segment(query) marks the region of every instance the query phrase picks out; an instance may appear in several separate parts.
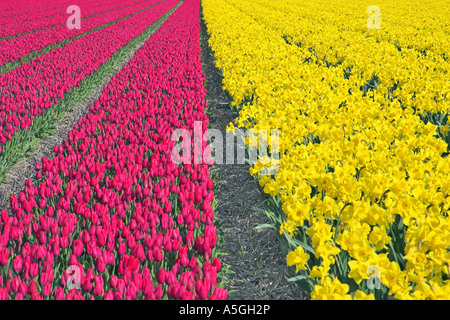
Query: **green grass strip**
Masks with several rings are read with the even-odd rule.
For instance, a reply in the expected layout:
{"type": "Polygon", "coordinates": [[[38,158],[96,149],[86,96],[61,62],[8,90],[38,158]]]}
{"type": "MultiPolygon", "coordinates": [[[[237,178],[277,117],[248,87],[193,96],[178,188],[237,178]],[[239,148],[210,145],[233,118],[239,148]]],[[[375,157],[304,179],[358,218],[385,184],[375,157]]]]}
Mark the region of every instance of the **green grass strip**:
{"type": "Polygon", "coordinates": [[[50,137],[55,134],[57,123],[63,119],[66,112],[70,112],[75,105],[81,102],[94,92],[95,89],[102,85],[105,79],[113,73],[117,67],[123,64],[128,55],[136,49],[138,45],[146,41],[154,31],[158,29],[171,14],[182,4],[182,0],[163,15],[140,34],[114,53],[108,60],[89,76],[80,82],[79,86],[71,89],[58,103],[47,109],[43,115],[33,119],[29,130],[23,129],[19,129],[12,137],[12,139],[2,146],[2,152],[0,155],[0,183],[6,182],[6,175],[9,169],[37,148],[37,143],[42,139],[50,137]]]}
{"type": "Polygon", "coordinates": [[[0,73],[4,74],[9,72],[14,69],[20,66],[22,62],[24,63],[28,63],[32,60],[34,60],[48,53],[52,50],[60,48],[67,44],[77,40],[92,33],[108,27],[121,21],[129,18],[133,16],[149,9],[160,4],[167,0],[162,0],[162,1],[131,14],[121,18],[114,21],[109,22],[78,35],[74,36],[75,37],[65,39],[58,43],[44,47],[42,50],[33,52],[18,59],[14,61],[8,62],[2,66],[0,66],[0,73]]]}

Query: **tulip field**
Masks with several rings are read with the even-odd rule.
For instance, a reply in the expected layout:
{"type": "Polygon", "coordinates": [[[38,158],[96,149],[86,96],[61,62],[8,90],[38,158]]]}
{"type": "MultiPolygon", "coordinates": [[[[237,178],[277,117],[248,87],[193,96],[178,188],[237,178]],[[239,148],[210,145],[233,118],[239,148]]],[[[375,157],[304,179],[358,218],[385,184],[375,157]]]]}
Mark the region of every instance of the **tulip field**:
{"type": "MultiPolygon", "coordinates": [[[[450,299],[450,74],[450,4],[445,0],[364,0],[346,1],[278,0],[47,0],[36,2],[25,0],[4,0],[0,5],[0,183],[4,183],[13,167],[37,148],[39,141],[52,135],[54,127],[63,115],[99,88],[100,94],[59,144],[53,145],[53,157],[42,157],[18,193],[9,194],[9,204],[0,208],[0,300],[225,300],[231,297],[223,274],[234,266],[223,265],[219,227],[216,222],[214,162],[195,160],[197,154],[187,155],[189,162],[177,163],[173,158],[173,132],[181,129],[195,136],[200,123],[202,137],[208,136],[209,107],[200,41],[205,40],[214,53],[215,65],[223,77],[222,85],[236,118],[226,130],[277,130],[279,139],[270,143],[254,164],[247,159],[249,175],[258,182],[269,223],[257,227],[265,232],[275,228],[285,266],[292,273],[284,280],[298,284],[309,299],[450,299]],[[278,153],[276,172],[266,173],[265,159],[278,153]],[[68,20],[72,5],[82,10],[74,28],[68,20]],[[209,39],[201,39],[201,17],[209,39]],[[375,28],[368,22],[374,15],[375,28]],[[122,64],[122,57],[134,53],[122,64]]],[[[198,151],[203,155],[212,149],[204,137],[198,151]]],[[[183,145],[195,149],[196,141],[183,141],[183,145]]],[[[244,143],[249,152],[250,141],[244,143]]]]}

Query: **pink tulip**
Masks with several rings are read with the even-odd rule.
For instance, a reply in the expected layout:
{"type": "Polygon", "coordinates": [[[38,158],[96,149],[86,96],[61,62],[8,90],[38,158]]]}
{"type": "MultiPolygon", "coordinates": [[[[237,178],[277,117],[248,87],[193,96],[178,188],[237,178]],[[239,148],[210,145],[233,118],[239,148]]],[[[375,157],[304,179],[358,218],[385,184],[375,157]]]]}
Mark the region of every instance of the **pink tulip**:
{"type": "Polygon", "coordinates": [[[105,295],[104,300],[114,300],[114,293],[110,290],[108,290],[105,295]]]}
{"type": "Polygon", "coordinates": [[[55,295],[55,300],[65,300],[65,297],[64,290],[60,287],[59,286],[56,290],[55,295]]]}
{"type": "Polygon", "coordinates": [[[102,273],[104,272],[106,268],[105,269],[105,264],[103,258],[102,259],[101,257],[96,260],[96,268],[98,272],[102,273]]]}
{"type": "Polygon", "coordinates": [[[95,295],[99,296],[103,295],[104,291],[103,282],[102,278],[99,276],[94,276],[94,281],[95,285],[94,287],[94,291],[93,291],[95,295]]]}
{"type": "Polygon", "coordinates": [[[162,268],[158,271],[157,278],[158,283],[162,284],[163,283],[166,281],[166,274],[164,269],[162,268]]]}
{"type": "Polygon", "coordinates": [[[22,270],[23,266],[23,261],[21,256],[19,255],[17,255],[14,260],[13,263],[13,268],[15,272],[18,272],[22,270]]]}
{"type": "Polygon", "coordinates": [[[42,292],[43,297],[47,297],[50,296],[52,289],[51,285],[52,284],[48,283],[43,287],[43,294],[42,292]]]}

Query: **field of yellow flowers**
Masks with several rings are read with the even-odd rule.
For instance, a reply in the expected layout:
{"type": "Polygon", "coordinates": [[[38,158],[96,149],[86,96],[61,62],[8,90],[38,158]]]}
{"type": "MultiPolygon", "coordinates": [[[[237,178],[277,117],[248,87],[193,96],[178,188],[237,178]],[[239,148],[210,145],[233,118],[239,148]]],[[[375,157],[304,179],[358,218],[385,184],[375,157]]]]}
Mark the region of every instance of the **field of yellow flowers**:
{"type": "Polygon", "coordinates": [[[223,85],[239,115],[231,128],[279,130],[279,145],[269,145],[269,152],[278,149],[280,154],[277,173],[272,175],[261,174],[264,164],[263,158],[249,170],[258,180],[268,199],[267,213],[284,237],[288,265],[295,266],[297,276],[290,279],[304,286],[312,299],[450,299],[450,219],[450,141],[448,115],[450,111],[450,22],[450,3],[446,0],[313,1],[309,0],[202,0],[203,12],[217,66],[224,73],[223,85]]]}

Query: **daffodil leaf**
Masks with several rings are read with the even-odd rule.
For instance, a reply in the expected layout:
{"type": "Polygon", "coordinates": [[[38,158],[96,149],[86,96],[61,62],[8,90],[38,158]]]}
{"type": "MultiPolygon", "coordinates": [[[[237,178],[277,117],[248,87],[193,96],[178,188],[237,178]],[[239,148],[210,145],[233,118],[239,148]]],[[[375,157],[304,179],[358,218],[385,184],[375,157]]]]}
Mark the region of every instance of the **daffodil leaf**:
{"type": "Polygon", "coordinates": [[[253,228],[256,230],[257,229],[262,229],[271,228],[276,229],[275,226],[274,226],[270,224],[263,224],[259,225],[253,228]]]}
{"type": "Polygon", "coordinates": [[[290,282],[293,282],[305,279],[309,279],[309,276],[307,275],[299,275],[286,279],[290,282]]]}

